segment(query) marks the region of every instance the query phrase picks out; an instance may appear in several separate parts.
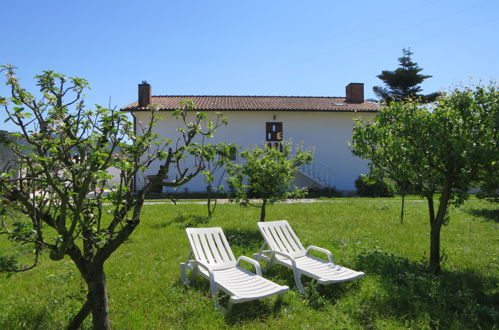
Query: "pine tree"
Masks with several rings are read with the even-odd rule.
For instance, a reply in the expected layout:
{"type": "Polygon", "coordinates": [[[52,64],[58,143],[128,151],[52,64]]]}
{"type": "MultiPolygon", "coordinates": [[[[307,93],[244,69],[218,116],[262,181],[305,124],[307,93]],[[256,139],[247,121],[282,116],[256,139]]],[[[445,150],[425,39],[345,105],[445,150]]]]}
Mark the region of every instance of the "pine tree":
{"type": "Polygon", "coordinates": [[[393,71],[384,70],[377,77],[383,81],[386,87],[377,86],[373,87],[373,90],[378,97],[383,101],[387,103],[394,101],[402,101],[408,99],[412,99],[416,98],[421,101],[426,102],[431,102],[435,100],[439,93],[434,93],[426,95],[420,94],[423,89],[419,86],[424,80],[433,77],[430,75],[424,75],[419,73],[424,70],[418,66],[417,63],[412,61],[411,56],[413,53],[408,49],[403,49],[403,56],[398,59],[400,67],[393,71]]]}

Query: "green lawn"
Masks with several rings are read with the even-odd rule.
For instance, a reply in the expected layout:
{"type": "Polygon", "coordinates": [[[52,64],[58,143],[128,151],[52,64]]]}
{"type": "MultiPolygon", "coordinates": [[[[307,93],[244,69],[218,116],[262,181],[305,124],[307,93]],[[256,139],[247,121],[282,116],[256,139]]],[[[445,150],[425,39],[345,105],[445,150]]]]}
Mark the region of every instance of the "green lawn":
{"type": "MultiPolygon", "coordinates": [[[[408,199],[404,225],[399,224],[400,201],[396,199],[375,199],[341,198],[314,204],[296,204],[278,205],[268,208],[268,220],[287,219],[305,245],[313,244],[330,249],[338,263],[366,273],[365,278],[352,282],[319,287],[304,281],[308,291],[303,296],[295,289],[292,272],[277,265],[266,276],[276,282],[291,286],[280,307],[275,305],[275,298],[235,305],[233,311],[226,316],[215,310],[209,292],[208,282],[200,277],[189,289],[180,283],[179,264],[188,257],[189,247],[184,228],[190,226],[219,226],[223,228],[236,256],[243,254],[250,256],[259,250],[262,240],[256,226],[260,210],[253,208],[241,208],[235,205],[219,205],[214,217],[208,222],[205,205],[149,205],[145,207],[141,224],[130,240],[113,255],[106,265],[112,327],[116,329],[222,328],[354,328],[466,328],[471,329],[496,328],[499,323],[499,253],[498,234],[499,210],[492,204],[474,199],[467,202],[462,208],[453,210],[450,223],[442,230],[443,263],[444,273],[437,278],[424,272],[428,254],[429,232],[427,204],[419,199],[408,199]]],[[[0,275],[0,329],[58,329],[64,327],[81,304],[83,282],[69,258],[55,263],[44,256],[35,270],[10,276],[0,275]]],[[[31,252],[28,247],[14,247],[0,236],[0,255],[16,254],[21,261],[31,252]]],[[[91,328],[88,319],[84,327],[91,328]]]]}

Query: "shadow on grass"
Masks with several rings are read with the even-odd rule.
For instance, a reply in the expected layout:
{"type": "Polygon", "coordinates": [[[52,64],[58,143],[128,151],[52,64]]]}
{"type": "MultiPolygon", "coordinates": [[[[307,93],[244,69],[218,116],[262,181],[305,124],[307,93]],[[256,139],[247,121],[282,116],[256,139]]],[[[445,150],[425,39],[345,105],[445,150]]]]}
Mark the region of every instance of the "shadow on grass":
{"type": "MultiPolygon", "coordinates": [[[[353,281],[349,281],[324,285],[318,284],[317,281],[302,275],[301,280],[305,290],[305,292],[300,295],[303,302],[307,306],[316,310],[320,310],[324,307],[329,304],[335,305],[339,301],[345,296],[352,295],[356,291],[358,291],[361,282],[357,280],[353,281]]],[[[281,285],[287,285],[292,290],[298,292],[292,270],[284,266],[274,264],[263,276],[281,285]]],[[[266,270],[267,263],[261,260],[262,270],[266,270]]]]}
{"type": "MultiPolygon", "coordinates": [[[[288,304],[276,296],[273,297],[265,298],[233,305],[232,310],[224,315],[225,322],[229,325],[244,325],[245,322],[259,320],[264,321],[271,316],[274,316],[279,314],[283,306],[288,306],[288,304]]],[[[211,307],[215,312],[215,305],[211,297],[210,290],[209,281],[201,277],[197,277],[190,282],[188,286],[184,286],[180,280],[174,283],[173,286],[179,292],[184,293],[188,290],[194,290],[199,292],[205,296],[210,302],[211,307]]],[[[218,296],[220,305],[223,308],[227,308],[229,303],[230,297],[220,290],[218,296]]],[[[216,312],[223,313],[222,311],[218,311],[216,312]]]]}
{"type": "Polygon", "coordinates": [[[398,318],[410,321],[414,321],[426,317],[430,318],[430,326],[434,328],[492,328],[499,323],[499,296],[497,292],[498,280],[491,277],[487,278],[472,272],[452,272],[444,271],[438,276],[428,273],[424,264],[420,262],[410,262],[407,258],[379,251],[372,251],[360,255],[357,259],[356,267],[363,270],[368,275],[378,275],[379,283],[386,295],[371,295],[362,302],[363,306],[356,311],[356,317],[367,327],[373,326],[372,321],[376,318],[398,318]]]}
{"type": "Polygon", "coordinates": [[[35,310],[29,306],[26,306],[16,309],[15,314],[11,315],[7,315],[7,318],[0,320],[0,329],[44,329],[48,328],[53,320],[51,316],[48,311],[43,309],[35,310]]]}
{"type": "Polygon", "coordinates": [[[486,218],[484,219],[491,220],[497,222],[499,222],[499,209],[488,209],[484,208],[482,209],[472,209],[468,211],[468,213],[474,216],[481,217],[486,218]]]}
{"type": "Polygon", "coordinates": [[[279,315],[283,307],[288,306],[288,304],[282,299],[280,299],[276,296],[275,296],[233,305],[231,312],[225,315],[225,323],[232,326],[244,325],[245,322],[258,320],[264,322],[269,318],[269,317],[279,315]]]}
{"type": "Polygon", "coordinates": [[[223,230],[230,245],[231,246],[236,246],[244,250],[252,251],[257,252],[261,247],[264,241],[259,231],[257,230],[239,229],[235,229],[229,228],[223,230]]]}
{"type": "Polygon", "coordinates": [[[203,216],[195,214],[181,214],[177,216],[172,220],[167,222],[158,223],[152,226],[155,229],[159,229],[164,228],[171,225],[176,225],[180,229],[184,229],[190,227],[195,227],[209,223],[210,218],[206,216],[203,216]]]}

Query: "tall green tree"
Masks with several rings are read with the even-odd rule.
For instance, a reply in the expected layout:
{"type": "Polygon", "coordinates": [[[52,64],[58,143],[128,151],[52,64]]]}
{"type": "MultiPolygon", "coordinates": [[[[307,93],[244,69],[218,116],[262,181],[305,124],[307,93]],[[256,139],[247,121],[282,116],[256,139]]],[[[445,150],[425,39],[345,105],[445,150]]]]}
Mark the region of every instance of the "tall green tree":
{"type": "Polygon", "coordinates": [[[449,221],[449,207],[462,205],[468,197],[468,193],[480,180],[485,169],[499,160],[498,136],[499,122],[499,95],[496,82],[484,87],[455,89],[437,99],[433,105],[427,106],[413,101],[405,103],[393,102],[376,116],[373,122],[358,122],[353,131],[353,154],[371,160],[372,169],[382,173],[386,176],[395,180],[404,180],[411,184],[414,190],[427,200],[429,213],[430,233],[430,255],[429,268],[437,273],[441,270],[440,235],[442,226],[449,221]],[[434,202],[436,192],[440,192],[438,203],[434,202]]]}
{"type": "Polygon", "coordinates": [[[301,166],[312,162],[312,152],[309,150],[305,150],[300,146],[293,148],[291,143],[282,142],[282,150],[269,147],[262,148],[255,147],[251,150],[244,151],[240,155],[244,162],[243,164],[232,163],[228,168],[229,177],[228,181],[229,185],[235,189],[235,195],[233,200],[243,206],[256,206],[261,208],[260,221],[265,221],[266,213],[266,206],[291,198],[295,198],[303,195],[306,192],[295,187],[291,190],[293,182],[295,178],[295,174],[301,166]],[[255,205],[250,202],[254,197],[262,200],[261,205],[255,205]]]}
{"type": "MultiPolygon", "coordinates": [[[[38,263],[40,251],[47,250],[52,260],[60,260],[67,256],[73,261],[87,286],[87,294],[85,303],[69,324],[68,328],[78,328],[91,312],[94,329],[110,329],[108,299],[104,264],[119,247],[129,238],[141,221],[141,213],[146,194],[157,185],[179,186],[187,182],[204,169],[205,159],[214,153],[215,146],[195,142],[196,136],[210,136],[218,126],[227,122],[220,115],[214,124],[205,113],[194,112],[192,102],[184,101],[179,109],[173,112],[173,117],[183,124],[179,131],[182,137],[179,141],[161,140],[152,130],[159,117],[152,107],[150,121],[134,128],[128,117],[117,111],[97,106],[96,110],[86,110],[82,97],[89,84],[82,78],[70,78],[52,71],[45,71],[36,77],[41,96],[36,97],[20,86],[13,66],[2,66],[11,92],[9,98],[0,98],[0,103],[8,118],[21,131],[16,135],[26,141],[26,146],[7,142],[20,161],[20,178],[2,174],[0,178],[0,210],[14,209],[25,214],[28,221],[6,210],[0,220],[0,232],[16,243],[32,245],[34,250],[34,266],[38,263]],[[134,176],[139,175],[155,161],[159,161],[162,165],[156,176],[136,194],[133,190],[134,176]],[[109,187],[107,182],[110,177],[106,171],[112,166],[120,170],[119,183],[109,187]],[[188,156],[194,159],[187,168],[182,167],[182,159],[188,156]],[[173,181],[165,182],[169,173],[173,181]]],[[[15,271],[11,258],[2,257],[3,265],[7,261],[8,270],[15,271]]],[[[22,271],[28,268],[16,269],[22,271]]]]}
{"type": "Polygon", "coordinates": [[[435,100],[439,93],[433,93],[425,95],[421,94],[422,89],[419,85],[425,80],[433,76],[420,74],[422,70],[411,58],[412,52],[408,49],[403,49],[403,56],[398,59],[400,67],[393,71],[383,70],[381,74],[376,76],[384,82],[385,87],[377,86],[373,87],[374,93],[385,103],[404,101],[410,99],[417,99],[426,102],[431,102],[435,100]]]}
{"type": "MultiPolygon", "coordinates": [[[[433,76],[420,74],[424,70],[418,66],[416,62],[413,62],[411,56],[414,54],[408,49],[402,49],[403,56],[398,59],[400,67],[393,71],[385,70],[377,77],[384,82],[385,87],[377,86],[373,87],[373,91],[384,103],[388,104],[392,102],[398,102],[410,100],[417,100],[426,103],[435,101],[439,94],[437,92],[425,95],[421,94],[422,90],[420,84],[425,80],[433,76]]],[[[407,181],[403,181],[395,180],[399,188],[402,196],[402,205],[401,209],[400,222],[403,223],[405,201],[405,197],[409,184],[407,181]]]]}

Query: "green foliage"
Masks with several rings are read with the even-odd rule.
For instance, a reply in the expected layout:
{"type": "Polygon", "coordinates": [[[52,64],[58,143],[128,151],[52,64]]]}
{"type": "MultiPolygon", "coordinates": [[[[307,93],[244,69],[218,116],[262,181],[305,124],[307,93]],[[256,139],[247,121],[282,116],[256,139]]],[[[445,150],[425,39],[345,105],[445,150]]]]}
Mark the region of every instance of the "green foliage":
{"type": "Polygon", "coordinates": [[[479,193],[476,195],[480,198],[483,198],[491,202],[498,203],[499,203],[499,186],[497,180],[497,178],[492,178],[491,177],[491,181],[484,182],[481,184],[479,193]],[[495,182],[493,181],[492,180],[495,180],[495,182]]]}
{"type": "Polygon", "coordinates": [[[498,137],[497,132],[499,124],[498,92],[494,83],[486,87],[456,89],[438,99],[434,106],[426,108],[415,102],[401,103],[394,103],[385,108],[375,117],[374,122],[358,122],[353,133],[353,154],[371,160],[372,171],[378,171],[394,181],[409,181],[417,193],[426,197],[447,184],[451,184],[450,199],[455,205],[461,204],[468,196],[468,191],[479,178],[480,172],[490,163],[499,159],[498,137]]]}
{"type": "Polygon", "coordinates": [[[395,102],[413,99],[417,99],[426,102],[431,102],[435,100],[439,93],[434,93],[427,95],[421,95],[422,88],[419,85],[425,80],[433,76],[419,74],[424,69],[418,67],[417,63],[413,62],[411,58],[412,52],[409,50],[403,49],[403,56],[398,59],[400,67],[393,71],[384,70],[377,77],[383,81],[387,87],[376,86],[372,89],[378,97],[384,102],[389,103],[395,101],[395,102]]]}
{"type": "MultiPolygon", "coordinates": [[[[499,160],[491,162],[488,166],[486,166],[482,172],[482,178],[479,186],[480,190],[477,195],[479,197],[495,203],[499,203],[499,160]]],[[[496,141],[498,141],[499,132],[496,132],[496,141]]],[[[496,145],[499,147],[499,144],[496,145]]]]}
{"type": "MultiPolygon", "coordinates": [[[[277,283],[291,287],[279,308],[274,297],[236,305],[227,317],[214,309],[207,280],[199,278],[188,288],[180,282],[179,263],[185,261],[190,251],[184,226],[176,220],[183,218],[186,225],[197,216],[206,216],[205,204],[157,204],[144,206],[141,225],[128,242],[120,248],[106,264],[113,329],[150,329],[195,328],[202,324],[206,329],[304,329],[431,329],[493,329],[499,321],[497,302],[499,271],[499,247],[497,243],[497,222],[482,215],[474,214],[474,210],[494,210],[494,204],[472,198],[453,214],[453,220],[442,233],[448,258],[443,273],[437,277],[426,272],[422,257],[429,252],[425,243],[428,233],[423,216],[427,214],[426,203],[414,196],[407,200],[407,220],[404,226],[397,225],[399,198],[386,199],[342,198],[316,203],[277,204],[267,211],[271,219],[288,219],[304,244],[314,244],[331,250],[337,263],[366,273],[365,277],[357,281],[326,286],[308,284],[304,276],[304,285],[319,294],[306,297],[296,290],[292,273],[286,267],[274,266],[263,276],[277,283]]],[[[86,297],[81,292],[81,280],[72,262],[68,258],[55,264],[43,253],[37,272],[17,273],[8,278],[0,273],[0,329],[63,329],[82,303],[75,297],[86,297]]],[[[263,240],[254,222],[248,220],[259,216],[259,209],[244,208],[231,204],[221,204],[208,224],[198,223],[199,227],[218,226],[223,228],[236,257],[243,255],[251,256],[260,249],[263,240]]],[[[15,254],[23,263],[25,247],[12,246],[5,236],[0,236],[0,254],[15,254]]],[[[91,322],[85,322],[82,329],[91,329],[91,322]]]]}
{"type": "Polygon", "coordinates": [[[372,171],[380,173],[396,182],[405,182],[416,192],[427,199],[430,213],[430,224],[433,231],[431,243],[430,266],[438,271],[440,267],[439,239],[440,227],[448,220],[448,209],[449,205],[460,206],[467,199],[469,190],[477,184],[485,168],[499,159],[498,137],[499,121],[498,93],[495,82],[486,87],[480,86],[473,88],[457,88],[437,99],[434,105],[427,108],[416,102],[392,103],[381,111],[372,122],[358,122],[353,133],[353,154],[371,160],[372,171]],[[441,190],[440,202],[436,211],[434,208],[433,197],[437,190],[441,190]]]}
{"type": "Polygon", "coordinates": [[[234,144],[219,143],[215,146],[214,150],[206,156],[206,164],[204,172],[203,170],[204,179],[207,185],[207,198],[208,202],[207,205],[208,217],[212,216],[216,209],[217,203],[217,196],[224,193],[224,186],[220,185],[225,173],[226,173],[228,164],[231,162],[231,156],[237,153],[238,146],[234,144]],[[219,176],[218,182],[215,182],[215,177],[217,173],[219,176]]]}
{"type": "Polygon", "coordinates": [[[3,146],[8,145],[9,141],[9,139],[8,134],[4,132],[0,132],[0,146],[3,146]]]}
{"type": "Polygon", "coordinates": [[[228,180],[229,185],[235,190],[233,200],[243,206],[250,205],[251,198],[258,198],[263,200],[260,221],[264,221],[265,217],[265,208],[267,204],[271,205],[277,202],[285,200],[289,198],[297,198],[303,196],[305,191],[297,188],[290,190],[295,177],[295,173],[302,165],[311,163],[312,159],[312,154],[310,150],[305,150],[300,146],[293,149],[291,143],[282,142],[282,150],[267,147],[263,149],[255,147],[251,150],[244,151],[240,155],[244,162],[243,164],[234,163],[229,165],[228,172],[230,176],[228,180]]]}
{"type": "Polygon", "coordinates": [[[17,270],[17,261],[15,257],[11,256],[1,256],[0,254],[0,273],[5,272],[9,273],[17,270]]]}
{"type": "Polygon", "coordinates": [[[333,186],[334,187],[311,187],[307,188],[307,197],[312,198],[316,198],[325,197],[329,198],[334,197],[342,197],[342,194],[336,190],[337,189],[333,186]]]}
{"type": "Polygon", "coordinates": [[[183,185],[204,169],[205,161],[215,154],[217,146],[195,142],[196,136],[210,137],[218,126],[226,124],[226,119],[219,114],[215,123],[204,113],[194,111],[194,104],[188,100],[181,102],[179,109],[173,112],[173,116],[184,127],[179,129],[182,138],[174,143],[170,140],[159,140],[159,136],[152,131],[159,118],[155,109],[151,107],[149,120],[134,127],[126,115],[118,111],[97,106],[94,110],[87,110],[82,97],[89,86],[85,79],[67,76],[51,71],[45,71],[40,75],[35,76],[40,96],[36,97],[19,85],[14,66],[2,66],[10,91],[11,97],[0,99],[0,103],[8,118],[21,131],[17,136],[27,143],[17,144],[13,141],[6,142],[19,161],[19,179],[4,175],[0,176],[0,203],[7,201],[28,217],[29,221],[19,222],[14,213],[4,213],[0,219],[2,227],[0,233],[8,236],[10,240],[31,246],[35,256],[34,266],[42,250],[47,250],[51,260],[61,260],[68,255],[78,269],[88,288],[88,301],[69,327],[77,327],[92,310],[94,326],[98,328],[108,328],[109,324],[104,265],[106,261],[130,236],[139,225],[145,197],[148,192],[160,185],[177,186],[183,185]],[[160,169],[155,177],[136,194],[133,190],[134,178],[154,162],[160,162],[160,169]],[[120,171],[119,183],[115,185],[108,184],[110,176],[107,171],[112,166],[120,171]],[[194,159],[193,166],[184,167],[182,160],[189,156],[194,159]],[[173,181],[163,182],[169,171],[177,171],[173,181]]]}
{"type": "Polygon", "coordinates": [[[357,194],[362,197],[394,197],[394,187],[390,183],[385,180],[372,175],[363,175],[361,174],[355,182],[355,185],[357,190],[357,194]]]}

